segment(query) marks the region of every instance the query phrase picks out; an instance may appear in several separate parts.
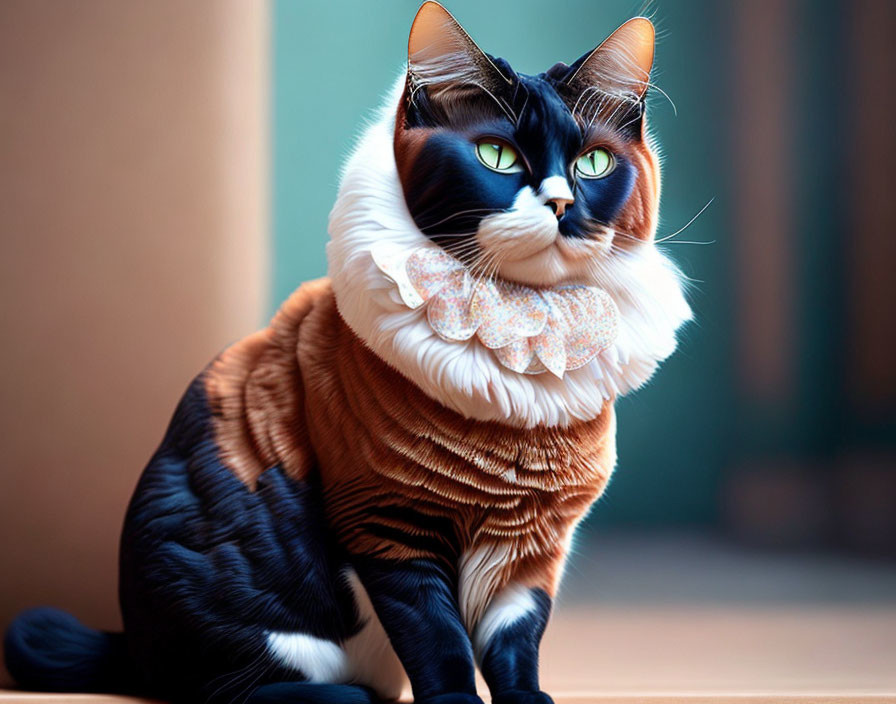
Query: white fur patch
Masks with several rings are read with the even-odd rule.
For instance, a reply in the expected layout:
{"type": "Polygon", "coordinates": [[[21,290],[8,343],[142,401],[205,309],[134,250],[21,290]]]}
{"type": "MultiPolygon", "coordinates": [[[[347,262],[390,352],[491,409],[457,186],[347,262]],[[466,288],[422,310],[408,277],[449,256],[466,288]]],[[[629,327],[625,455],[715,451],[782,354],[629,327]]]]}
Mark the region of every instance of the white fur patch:
{"type": "MultiPolygon", "coordinates": [[[[620,329],[616,343],[588,364],[558,379],[549,375],[524,375],[506,369],[476,339],[461,344],[440,339],[425,319],[425,310],[409,310],[400,299],[393,283],[376,266],[369,251],[376,242],[389,242],[402,247],[417,248],[430,242],[416,227],[405,203],[393,156],[393,117],[403,84],[402,78],[379,120],[368,129],[344,168],[340,191],[330,216],[328,254],[330,275],[340,313],[350,327],[378,355],[435,400],[469,418],[495,420],[522,427],[563,425],[599,416],[604,402],[642,385],[676,346],[675,330],[692,316],[682,292],[680,275],[674,265],[650,242],[607,257],[589,257],[578,282],[602,287],[615,300],[620,312],[620,329]]],[[[528,188],[524,198],[528,216],[556,226],[556,219],[528,188]]],[[[526,230],[515,232],[520,239],[526,230]]]]}
{"type": "Polygon", "coordinates": [[[359,633],[346,641],[344,647],[350,663],[352,682],[368,686],[375,690],[381,699],[388,701],[399,698],[407,679],[405,672],[377,616],[367,593],[354,570],[348,569],[347,578],[353,590],[361,621],[364,625],[359,633]]]}
{"type": "Polygon", "coordinates": [[[321,639],[303,633],[271,632],[267,638],[267,644],[270,651],[284,666],[301,672],[311,683],[347,683],[349,676],[348,660],[342,648],[334,642],[321,639]]]}
{"type": "Polygon", "coordinates": [[[555,175],[544,179],[539,186],[538,193],[539,198],[543,204],[554,198],[564,199],[572,202],[574,198],[567,179],[563,176],[555,175]]]}
{"type": "Polygon", "coordinates": [[[509,542],[482,545],[461,555],[459,574],[459,605],[462,618],[469,634],[474,632],[498,587],[502,571],[513,559],[513,545],[509,542]]]}
{"type": "Polygon", "coordinates": [[[511,280],[530,285],[551,285],[564,276],[564,268],[551,261],[559,235],[557,218],[528,185],[519,191],[511,208],[506,211],[488,215],[480,221],[476,237],[483,254],[482,259],[499,274],[511,280]]]}
{"type": "Polygon", "coordinates": [[[537,609],[537,605],[530,589],[518,584],[510,584],[501,591],[490,603],[473,634],[473,644],[477,662],[481,662],[482,657],[495,634],[507,628],[537,609]]]}
{"type": "MultiPolygon", "coordinates": [[[[528,185],[519,191],[511,208],[506,211],[489,215],[481,220],[477,233],[477,241],[482,251],[482,257],[502,278],[535,287],[548,287],[563,283],[589,283],[591,266],[596,257],[606,255],[611,238],[596,236],[592,238],[568,238],[561,236],[555,214],[545,204],[550,197],[540,191],[537,195],[528,185]]],[[[568,193],[568,186],[562,177],[552,177],[543,182],[542,189],[547,183],[549,192],[556,194],[563,192],[557,183],[549,184],[553,179],[559,179],[568,193]]]]}

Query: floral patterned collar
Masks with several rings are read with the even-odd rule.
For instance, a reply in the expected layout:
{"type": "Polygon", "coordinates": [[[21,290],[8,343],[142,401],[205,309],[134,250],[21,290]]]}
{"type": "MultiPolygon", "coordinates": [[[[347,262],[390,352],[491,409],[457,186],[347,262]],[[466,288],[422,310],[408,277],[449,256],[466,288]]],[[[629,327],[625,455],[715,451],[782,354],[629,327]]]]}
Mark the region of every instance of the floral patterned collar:
{"type": "Polygon", "coordinates": [[[371,248],[371,255],[378,268],[394,282],[402,302],[410,309],[426,308],[426,317],[434,332],[447,341],[463,342],[475,337],[492,352],[503,366],[518,373],[537,374],[548,372],[562,378],[565,372],[582,367],[613,344],[618,334],[619,312],[615,303],[604,290],[593,286],[572,285],[538,289],[499,279],[479,277],[437,245],[419,247],[411,251],[384,243],[371,248]]]}

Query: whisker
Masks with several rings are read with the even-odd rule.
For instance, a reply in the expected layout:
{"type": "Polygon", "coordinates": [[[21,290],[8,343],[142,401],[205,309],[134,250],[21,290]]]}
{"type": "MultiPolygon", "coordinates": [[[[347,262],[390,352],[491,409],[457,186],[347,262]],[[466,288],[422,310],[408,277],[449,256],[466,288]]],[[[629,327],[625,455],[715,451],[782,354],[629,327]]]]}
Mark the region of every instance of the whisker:
{"type": "Polygon", "coordinates": [[[500,208],[473,208],[466,210],[457,212],[447,216],[444,218],[421,229],[423,231],[436,227],[455,218],[467,215],[481,213],[494,213],[504,211],[500,208]]]}
{"type": "MultiPolygon", "coordinates": [[[[680,240],[668,241],[662,240],[660,241],[655,241],[654,244],[666,246],[677,244],[702,245],[707,245],[716,244],[717,240],[703,241],[688,241],[680,240]]],[[[646,242],[642,238],[619,230],[614,230],[614,238],[616,235],[625,239],[641,243],[646,242]]]]}
{"type": "Polygon", "coordinates": [[[691,245],[712,245],[717,243],[717,240],[703,241],[689,241],[677,240],[672,242],[662,242],[658,244],[667,245],[676,244],[691,245]]]}
{"type": "MultiPolygon", "coordinates": [[[[458,246],[476,241],[475,237],[479,232],[478,228],[474,230],[459,231],[451,233],[446,233],[446,236],[450,238],[452,237],[456,238],[465,237],[467,241],[456,242],[452,243],[458,246]]],[[[442,236],[442,235],[435,234],[431,236],[436,239],[442,236]]]]}
{"type": "MultiPolygon", "coordinates": [[[[684,241],[678,240],[671,242],[672,239],[682,233],[696,221],[707,209],[714,202],[714,198],[711,198],[686,224],[671,234],[652,240],[655,245],[666,244],[714,244],[716,240],[708,241],[684,241]]],[[[643,238],[632,233],[621,230],[608,223],[591,218],[590,223],[599,227],[609,229],[613,231],[614,237],[618,236],[638,242],[646,242],[643,238]]]]}
{"type": "Polygon", "coordinates": [[[483,258],[481,255],[471,267],[471,271],[480,270],[474,282],[474,289],[479,286],[483,280],[491,280],[500,263],[500,252],[487,252],[483,258]]]}
{"type": "Polygon", "coordinates": [[[649,90],[652,90],[658,93],[662,96],[668,101],[671,106],[673,110],[673,114],[676,118],[678,116],[677,107],[674,102],[668,94],[656,84],[649,81],[645,82],[649,90]]]}
{"type": "Polygon", "coordinates": [[[699,216],[714,202],[714,198],[711,198],[683,227],[671,234],[656,241],[658,243],[664,242],[676,236],[685,230],[696,221],[699,216]]]}

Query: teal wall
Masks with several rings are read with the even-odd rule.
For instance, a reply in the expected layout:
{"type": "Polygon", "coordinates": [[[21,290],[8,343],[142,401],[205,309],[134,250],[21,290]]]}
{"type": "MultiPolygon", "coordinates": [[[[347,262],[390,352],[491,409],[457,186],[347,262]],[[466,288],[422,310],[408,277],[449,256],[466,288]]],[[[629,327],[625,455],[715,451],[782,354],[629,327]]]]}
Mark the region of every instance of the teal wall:
{"type": "MultiPolygon", "coordinates": [[[[730,404],[729,334],[728,251],[725,229],[727,211],[724,160],[724,98],[727,55],[723,49],[719,8],[710,0],[657,3],[651,13],[660,31],[655,80],[674,100],[678,113],[658,94],[653,94],[650,120],[665,153],[661,235],[670,234],[686,223],[711,197],[717,200],[679,239],[716,242],[709,245],[669,244],[667,249],[695,281],[691,295],[698,322],[685,331],[681,348],[649,387],[619,402],[619,463],[614,482],[592,518],[595,523],[618,525],[706,525],[716,522],[719,489],[723,473],[730,404]]],[[[274,241],[272,311],[301,281],[325,274],[326,220],[335,196],[339,168],[360,129],[403,65],[409,27],[419,3],[415,0],[312,2],[278,0],[274,6],[274,155],[273,201],[274,241]]],[[[559,60],[570,62],[593,47],[625,20],[638,13],[640,4],[611,0],[571,0],[547,3],[530,0],[447,0],[446,5],[487,52],[506,58],[519,72],[538,73],[559,60]]]]}

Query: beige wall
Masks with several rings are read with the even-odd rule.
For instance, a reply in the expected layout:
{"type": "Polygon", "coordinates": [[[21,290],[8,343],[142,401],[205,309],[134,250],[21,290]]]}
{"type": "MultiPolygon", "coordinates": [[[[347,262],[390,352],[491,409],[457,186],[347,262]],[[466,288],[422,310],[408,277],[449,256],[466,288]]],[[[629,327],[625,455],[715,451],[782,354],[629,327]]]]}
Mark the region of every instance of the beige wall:
{"type": "Polygon", "coordinates": [[[116,583],[118,533],[128,497],[187,382],[222,346],[259,326],[266,288],[267,6],[246,0],[83,1],[3,0],[0,8],[0,362],[0,628],[22,607],[46,603],[65,607],[93,625],[112,628],[118,623],[116,583]]]}

